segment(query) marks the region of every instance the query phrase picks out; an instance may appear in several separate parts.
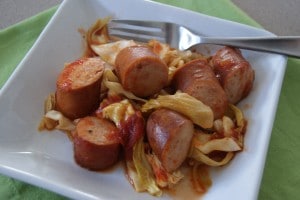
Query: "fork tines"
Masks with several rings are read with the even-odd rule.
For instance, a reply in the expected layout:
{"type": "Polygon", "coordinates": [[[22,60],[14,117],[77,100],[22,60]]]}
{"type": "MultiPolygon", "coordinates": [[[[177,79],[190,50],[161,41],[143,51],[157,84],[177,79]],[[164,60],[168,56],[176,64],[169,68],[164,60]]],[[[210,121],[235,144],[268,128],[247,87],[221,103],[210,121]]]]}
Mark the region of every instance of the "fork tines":
{"type": "Polygon", "coordinates": [[[118,37],[125,39],[130,39],[142,42],[147,42],[152,39],[153,39],[157,40],[161,42],[165,42],[165,33],[164,28],[160,23],[153,21],[142,21],[130,20],[126,20],[112,19],[108,25],[109,30],[109,34],[118,37]]]}

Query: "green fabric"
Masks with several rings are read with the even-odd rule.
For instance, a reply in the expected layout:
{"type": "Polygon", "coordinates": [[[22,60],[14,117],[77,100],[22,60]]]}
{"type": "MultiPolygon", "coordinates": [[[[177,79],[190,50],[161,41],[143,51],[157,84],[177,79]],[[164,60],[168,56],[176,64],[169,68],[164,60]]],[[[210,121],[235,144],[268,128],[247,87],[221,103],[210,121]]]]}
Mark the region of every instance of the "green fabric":
{"type": "MultiPolygon", "coordinates": [[[[300,106],[297,105],[300,100],[300,93],[298,85],[298,77],[300,77],[300,60],[290,58],[287,65],[287,69],[284,80],[273,130],[272,134],[264,172],[262,180],[258,199],[264,200],[265,199],[279,200],[284,199],[298,199],[300,195],[299,189],[300,183],[300,175],[299,171],[300,159],[300,137],[297,135],[299,131],[297,124],[300,122],[300,106]]],[[[8,28],[0,31],[0,87],[1,87],[30,48],[53,14],[57,7],[55,7],[40,14],[8,28]]],[[[160,2],[188,9],[210,15],[258,27],[262,27],[237,7],[229,0],[156,0],[160,2]]],[[[32,200],[43,199],[49,200],[66,199],[61,196],[48,191],[5,176],[0,176],[0,199],[11,199],[15,200],[24,199],[28,199],[32,200]]]]}
{"type": "Polygon", "coordinates": [[[261,27],[257,22],[252,19],[245,13],[229,0],[157,0],[155,1],[159,2],[179,7],[183,8],[202,13],[208,15],[233,21],[253,26],[260,27],[261,27]]]}
{"type": "Polygon", "coordinates": [[[15,68],[25,55],[29,49],[30,49],[37,38],[56,10],[57,6],[50,9],[19,23],[0,31],[0,89],[4,83],[15,68]]]}
{"type": "Polygon", "coordinates": [[[300,108],[299,104],[300,100],[299,79],[300,75],[300,60],[289,58],[288,60],[286,73],[284,79],[273,129],[266,161],[265,168],[260,190],[259,199],[269,199],[276,200],[289,199],[291,200],[300,198],[300,192],[299,188],[300,184],[300,175],[299,171],[300,159],[300,142],[299,127],[298,127],[300,120],[300,108]]]}

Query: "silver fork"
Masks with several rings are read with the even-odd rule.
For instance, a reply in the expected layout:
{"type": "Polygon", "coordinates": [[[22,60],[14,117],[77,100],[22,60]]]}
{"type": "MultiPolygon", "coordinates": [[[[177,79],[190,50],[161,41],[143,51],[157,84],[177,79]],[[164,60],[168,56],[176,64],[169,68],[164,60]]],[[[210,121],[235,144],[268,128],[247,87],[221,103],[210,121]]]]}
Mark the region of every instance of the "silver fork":
{"type": "Polygon", "coordinates": [[[213,37],[205,37],[195,34],[184,26],[169,22],[149,21],[128,20],[114,19],[108,24],[109,34],[126,39],[131,39],[142,42],[147,42],[151,39],[155,39],[161,42],[167,43],[171,46],[180,50],[195,49],[202,44],[211,44],[232,46],[244,49],[276,53],[288,56],[300,58],[300,36],[284,36],[274,37],[270,36],[266,37],[225,37],[221,38],[213,37]]]}

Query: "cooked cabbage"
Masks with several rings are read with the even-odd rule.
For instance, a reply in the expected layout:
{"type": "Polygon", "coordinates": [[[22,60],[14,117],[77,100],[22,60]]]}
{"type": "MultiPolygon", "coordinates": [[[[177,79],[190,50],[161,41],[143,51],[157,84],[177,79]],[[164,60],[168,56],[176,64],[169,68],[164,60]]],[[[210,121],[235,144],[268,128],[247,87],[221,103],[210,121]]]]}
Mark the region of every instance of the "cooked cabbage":
{"type": "Polygon", "coordinates": [[[88,47],[91,47],[91,45],[98,45],[107,43],[111,40],[110,39],[108,32],[107,25],[110,19],[110,17],[105,17],[107,18],[99,19],[98,19],[89,29],[86,34],[86,39],[88,47]]]}
{"type": "MultiPolygon", "coordinates": [[[[143,137],[140,137],[137,141],[133,146],[132,160],[128,159],[125,160],[127,169],[127,173],[136,191],[139,192],[148,191],[152,195],[157,196],[161,196],[162,192],[157,185],[150,165],[147,160],[145,153],[145,149],[143,141],[143,137]]],[[[127,120],[131,116],[135,114],[135,111],[133,107],[130,103],[128,99],[126,99],[119,102],[111,104],[103,108],[102,113],[104,118],[110,119],[115,123],[117,127],[122,128],[121,123],[127,120]]]]}
{"type": "Polygon", "coordinates": [[[48,95],[44,103],[44,113],[48,113],[47,112],[54,109],[55,107],[56,101],[55,96],[56,95],[52,93],[48,95]]]}
{"type": "MultiPolygon", "coordinates": [[[[150,165],[147,160],[145,153],[144,143],[143,142],[143,138],[142,138],[134,145],[133,152],[133,161],[134,167],[131,165],[129,169],[128,174],[133,182],[134,184],[135,190],[138,192],[148,191],[151,195],[157,196],[161,196],[162,195],[162,191],[161,190],[157,185],[150,165]]],[[[127,161],[127,163],[129,162],[131,161],[127,161]]]]}
{"type": "Polygon", "coordinates": [[[113,103],[105,107],[102,112],[103,113],[103,117],[109,119],[115,123],[117,127],[120,127],[120,122],[129,118],[129,116],[133,115],[135,112],[133,108],[128,99],[124,99],[126,100],[122,100],[121,102],[113,103]]]}
{"type": "Polygon", "coordinates": [[[63,114],[58,111],[54,110],[51,110],[47,112],[42,119],[39,125],[39,131],[41,131],[45,129],[50,130],[56,129],[69,132],[69,133],[75,129],[75,124],[70,119],[66,118],[63,114]]]}
{"type": "Polygon", "coordinates": [[[170,188],[175,185],[182,179],[184,178],[183,173],[182,175],[181,171],[177,170],[171,173],[170,173],[165,170],[157,156],[154,154],[149,154],[151,153],[147,154],[146,155],[149,162],[152,167],[156,180],[157,185],[163,188],[165,187],[169,187],[170,188]]]}
{"type": "Polygon", "coordinates": [[[223,118],[214,121],[214,128],[215,132],[211,134],[212,133],[206,133],[200,130],[195,131],[190,150],[190,157],[196,160],[211,166],[219,166],[224,165],[230,161],[234,157],[234,152],[239,151],[243,149],[243,136],[245,128],[245,122],[242,111],[234,105],[229,106],[234,115],[232,119],[224,115],[223,118]],[[208,154],[216,151],[218,151],[226,153],[222,160],[216,160],[208,154]],[[232,121],[236,121],[236,124],[232,121]]]}
{"type": "Polygon", "coordinates": [[[38,130],[41,131],[46,129],[47,130],[52,130],[56,129],[68,132],[69,133],[75,129],[75,126],[73,122],[64,116],[61,112],[55,110],[54,111],[56,102],[55,95],[53,94],[49,94],[44,103],[44,115],[41,120],[39,124],[38,130]]]}
{"type": "Polygon", "coordinates": [[[207,167],[207,166],[204,165],[200,163],[194,163],[192,167],[191,179],[193,184],[194,189],[199,193],[202,194],[204,194],[212,184],[207,167]]]}
{"type": "Polygon", "coordinates": [[[155,99],[151,99],[145,103],[142,107],[142,112],[146,112],[151,109],[157,108],[161,108],[161,107],[170,109],[182,114],[186,116],[191,119],[194,123],[204,128],[211,128],[213,125],[213,113],[210,107],[205,105],[200,101],[193,97],[185,93],[179,92],[179,91],[172,95],[160,95],[155,99]]]}
{"type": "Polygon", "coordinates": [[[98,44],[91,45],[91,49],[98,55],[106,62],[110,64],[110,65],[114,65],[115,64],[115,60],[119,52],[123,49],[127,47],[136,45],[136,43],[132,40],[119,40],[121,41],[112,42],[98,45],[98,44]]]}
{"type": "Polygon", "coordinates": [[[234,154],[233,152],[227,152],[225,157],[221,160],[220,161],[216,160],[215,160],[211,158],[210,157],[199,150],[198,149],[194,149],[191,156],[194,159],[200,162],[210,166],[221,166],[226,164],[233,158],[234,154]]]}
{"type": "Polygon", "coordinates": [[[214,138],[215,136],[215,134],[210,134],[199,132],[198,132],[194,134],[192,145],[199,150],[205,154],[208,154],[212,152],[213,151],[223,151],[227,152],[234,151],[238,151],[242,149],[242,148],[239,144],[234,138],[228,137],[218,138],[214,138]]]}
{"type": "Polygon", "coordinates": [[[238,129],[238,131],[243,132],[246,125],[243,113],[239,108],[232,104],[229,104],[230,109],[234,112],[235,117],[238,129]]]}

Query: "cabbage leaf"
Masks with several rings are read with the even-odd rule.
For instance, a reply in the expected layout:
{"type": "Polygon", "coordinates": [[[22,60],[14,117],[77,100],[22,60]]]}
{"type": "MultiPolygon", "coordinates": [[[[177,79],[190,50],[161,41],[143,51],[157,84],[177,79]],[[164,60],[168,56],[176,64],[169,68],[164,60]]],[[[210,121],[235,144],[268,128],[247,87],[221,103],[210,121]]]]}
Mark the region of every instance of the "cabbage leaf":
{"type": "Polygon", "coordinates": [[[136,174],[133,176],[129,177],[131,178],[134,184],[135,189],[139,192],[143,191],[147,191],[152,195],[156,196],[160,196],[162,195],[162,191],[161,190],[157,185],[150,165],[147,160],[144,147],[143,138],[141,138],[135,145],[133,149],[133,160],[134,166],[136,170],[135,173],[133,170],[131,173],[132,175],[136,174]]]}
{"type": "Polygon", "coordinates": [[[161,107],[170,109],[182,114],[189,118],[196,124],[204,128],[211,128],[213,125],[213,120],[214,118],[213,113],[210,107],[202,103],[202,102],[195,98],[185,93],[178,91],[173,95],[160,95],[155,99],[151,99],[145,103],[142,107],[142,112],[146,112],[151,109],[157,108],[161,108],[161,107]]]}
{"type": "Polygon", "coordinates": [[[233,114],[231,118],[227,116],[223,116],[222,119],[218,119],[214,121],[214,128],[215,132],[211,134],[206,133],[200,130],[196,130],[193,137],[192,144],[190,150],[189,157],[206,164],[210,166],[219,166],[227,164],[234,156],[235,152],[243,150],[243,140],[246,123],[242,111],[236,106],[229,104],[229,111],[233,114]],[[225,156],[220,160],[216,160],[208,154],[216,151],[224,152],[225,156]]]}

